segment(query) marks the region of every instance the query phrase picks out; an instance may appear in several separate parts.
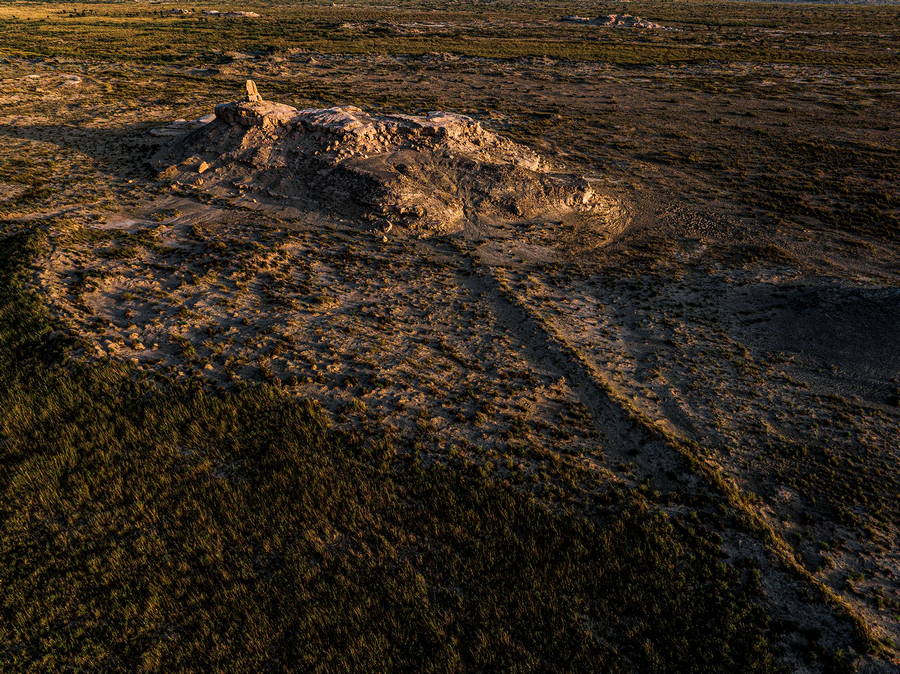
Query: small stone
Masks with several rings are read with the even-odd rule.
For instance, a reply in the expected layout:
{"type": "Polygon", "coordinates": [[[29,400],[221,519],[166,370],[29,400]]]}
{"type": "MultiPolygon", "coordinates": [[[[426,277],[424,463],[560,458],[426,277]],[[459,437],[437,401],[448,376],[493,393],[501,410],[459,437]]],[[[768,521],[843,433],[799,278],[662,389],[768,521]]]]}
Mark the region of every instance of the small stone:
{"type": "Polygon", "coordinates": [[[200,175],[206,171],[210,168],[210,166],[207,162],[203,161],[199,164],[197,171],[200,175]]]}

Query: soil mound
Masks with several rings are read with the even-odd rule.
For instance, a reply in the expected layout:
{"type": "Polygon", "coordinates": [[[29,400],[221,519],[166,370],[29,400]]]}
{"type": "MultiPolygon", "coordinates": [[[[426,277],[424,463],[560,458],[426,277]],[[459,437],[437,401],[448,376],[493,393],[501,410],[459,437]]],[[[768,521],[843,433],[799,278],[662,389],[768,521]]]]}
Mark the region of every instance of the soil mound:
{"type": "Polygon", "coordinates": [[[285,105],[262,100],[252,82],[248,82],[247,100],[217,105],[214,120],[191,132],[157,155],[157,167],[165,177],[223,196],[289,203],[299,209],[335,213],[372,222],[387,230],[396,224],[424,233],[458,231],[462,229],[544,218],[563,219],[570,216],[590,216],[601,211],[605,200],[583,179],[552,171],[552,167],[531,150],[495,135],[472,118],[447,112],[431,112],[426,115],[373,115],[353,106],[301,110],[285,105]]]}

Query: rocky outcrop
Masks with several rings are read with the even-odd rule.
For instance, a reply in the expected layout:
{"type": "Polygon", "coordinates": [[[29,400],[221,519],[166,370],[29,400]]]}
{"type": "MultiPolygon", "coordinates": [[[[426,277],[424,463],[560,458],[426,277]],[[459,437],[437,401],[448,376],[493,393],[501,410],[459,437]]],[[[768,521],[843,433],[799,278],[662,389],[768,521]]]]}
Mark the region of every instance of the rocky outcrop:
{"type": "Polygon", "coordinates": [[[262,98],[258,92],[255,82],[252,80],[246,80],[246,102],[261,102],[262,98]]]}
{"type": "Polygon", "coordinates": [[[256,127],[261,128],[272,128],[289,123],[297,115],[297,109],[283,104],[259,100],[254,102],[246,101],[216,105],[215,117],[229,124],[237,125],[246,128],[256,127]]]}
{"type": "Polygon", "coordinates": [[[292,206],[299,209],[332,212],[380,225],[386,232],[393,224],[421,232],[447,232],[504,222],[520,222],[543,217],[559,218],[574,213],[589,215],[600,199],[585,181],[556,171],[553,166],[530,149],[496,135],[468,116],[434,110],[424,115],[374,115],[352,106],[302,110],[261,99],[252,81],[247,83],[247,100],[216,105],[215,120],[190,134],[157,155],[157,167],[168,178],[222,196],[292,206]]]}
{"type": "Polygon", "coordinates": [[[208,10],[203,12],[204,15],[231,18],[259,18],[260,14],[250,11],[240,11],[220,12],[216,10],[208,10]]]}
{"type": "Polygon", "coordinates": [[[644,20],[637,16],[626,14],[610,14],[610,15],[594,18],[571,15],[562,17],[562,21],[566,22],[597,26],[625,28],[638,28],[659,29],[664,28],[659,24],[644,20]]]}

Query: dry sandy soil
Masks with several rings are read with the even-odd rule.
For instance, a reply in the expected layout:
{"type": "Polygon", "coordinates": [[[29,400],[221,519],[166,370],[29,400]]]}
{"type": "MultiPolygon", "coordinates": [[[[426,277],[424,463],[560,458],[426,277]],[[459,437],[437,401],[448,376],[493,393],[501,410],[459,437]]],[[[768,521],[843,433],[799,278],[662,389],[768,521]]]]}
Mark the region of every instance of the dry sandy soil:
{"type": "MultiPolygon", "coordinates": [[[[608,477],[609,490],[638,487],[674,512],[694,507],[720,512],[729,565],[752,559],[761,566],[765,593],[784,619],[810,627],[825,646],[848,642],[842,610],[859,615],[887,644],[900,642],[900,553],[897,543],[900,412],[900,260],[896,241],[864,228],[841,230],[811,216],[784,217],[785,196],[764,182],[768,166],[787,176],[803,170],[803,159],[773,154],[776,141],[815,149],[847,143],[888,163],[900,87],[884,72],[802,66],[703,65],[630,68],[537,59],[490,60],[437,54],[422,57],[338,56],[300,52],[187,69],[7,59],[0,63],[2,152],[30,159],[4,177],[1,207],[8,222],[43,221],[51,245],[34,265],[34,283],[79,360],[122,359],[133,363],[135,376],[165,381],[199,378],[225,390],[263,380],[278,382],[287,394],[318,399],[342,425],[392,434],[435,461],[463,460],[552,502],[566,493],[553,470],[562,461],[608,477]],[[251,162],[192,152],[183,123],[213,112],[214,104],[239,99],[245,78],[255,79],[264,97],[299,108],[356,105],[375,114],[448,110],[478,119],[487,132],[557,165],[558,173],[590,186],[602,206],[591,219],[536,212],[477,220],[444,229],[362,218],[354,208],[285,199],[251,162]],[[687,450],[738,492],[773,538],[744,534],[713,501],[701,475],[685,468],[687,450]],[[405,108],[368,102],[387,88],[406,88],[405,108]],[[213,181],[217,162],[235,174],[213,181]],[[201,160],[214,164],[209,174],[196,171],[201,160]]],[[[871,178],[864,162],[842,180],[852,190],[896,188],[896,172],[871,178]]],[[[304,175],[304,195],[334,189],[333,175],[304,175]]],[[[831,154],[814,168],[828,181],[842,170],[831,154]]],[[[798,185],[793,198],[836,205],[798,185]]],[[[423,181],[433,183],[451,169],[437,161],[423,181]]],[[[887,661],[866,661],[863,670],[890,671],[887,661]]]]}

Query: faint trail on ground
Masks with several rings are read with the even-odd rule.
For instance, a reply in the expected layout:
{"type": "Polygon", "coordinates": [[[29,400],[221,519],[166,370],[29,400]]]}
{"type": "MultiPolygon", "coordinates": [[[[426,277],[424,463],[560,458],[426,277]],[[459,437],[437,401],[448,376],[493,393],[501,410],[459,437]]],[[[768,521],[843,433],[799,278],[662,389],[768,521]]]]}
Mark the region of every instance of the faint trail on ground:
{"type": "Polygon", "coordinates": [[[533,311],[528,311],[514,301],[512,291],[507,290],[490,269],[471,254],[462,251],[472,263],[471,275],[460,275],[459,281],[489,307],[509,330],[514,340],[524,347],[524,355],[534,367],[556,378],[563,377],[591,415],[594,427],[599,434],[598,444],[602,450],[604,466],[628,483],[637,484],[649,479],[651,488],[661,491],[668,491],[676,487],[696,494],[704,490],[702,479],[689,474],[679,453],[628,416],[627,412],[598,385],[582,363],[572,357],[571,348],[564,340],[550,333],[533,311]],[[619,467],[631,463],[630,474],[619,467]]]}
{"type": "MultiPolygon", "coordinates": [[[[521,353],[535,369],[553,377],[563,377],[589,413],[599,437],[597,442],[602,453],[602,466],[631,487],[648,482],[652,490],[663,492],[676,490],[691,496],[713,497],[706,510],[727,503],[739,522],[724,529],[723,549],[729,557],[753,559],[763,573],[761,580],[767,600],[778,614],[817,628],[830,623],[831,636],[845,641],[851,633],[862,642],[869,641],[868,627],[852,608],[829,588],[815,579],[795,557],[786,543],[762,518],[749,516],[743,505],[744,494],[718,464],[708,464],[700,471],[689,460],[665,438],[662,430],[655,431],[645,426],[619,401],[615,400],[580,358],[577,350],[547,328],[536,309],[526,305],[496,274],[493,269],[463,244],[454,241],[451,246],[470,262],[470,268],[458,276],[458,283],[487,305],[522,349],[521,353]],[[809,599],[811,589],[822,599],[813,606],[809,599]]],[[[868,661],[862,671],[880,674],[884,671],[878,661],[868,661]]],[[[446,247],[436,242],[435,248],[447,252],[446,247]]],[[[679,507],[662,507],[666,511],[678,511],[679,507]]]]}

